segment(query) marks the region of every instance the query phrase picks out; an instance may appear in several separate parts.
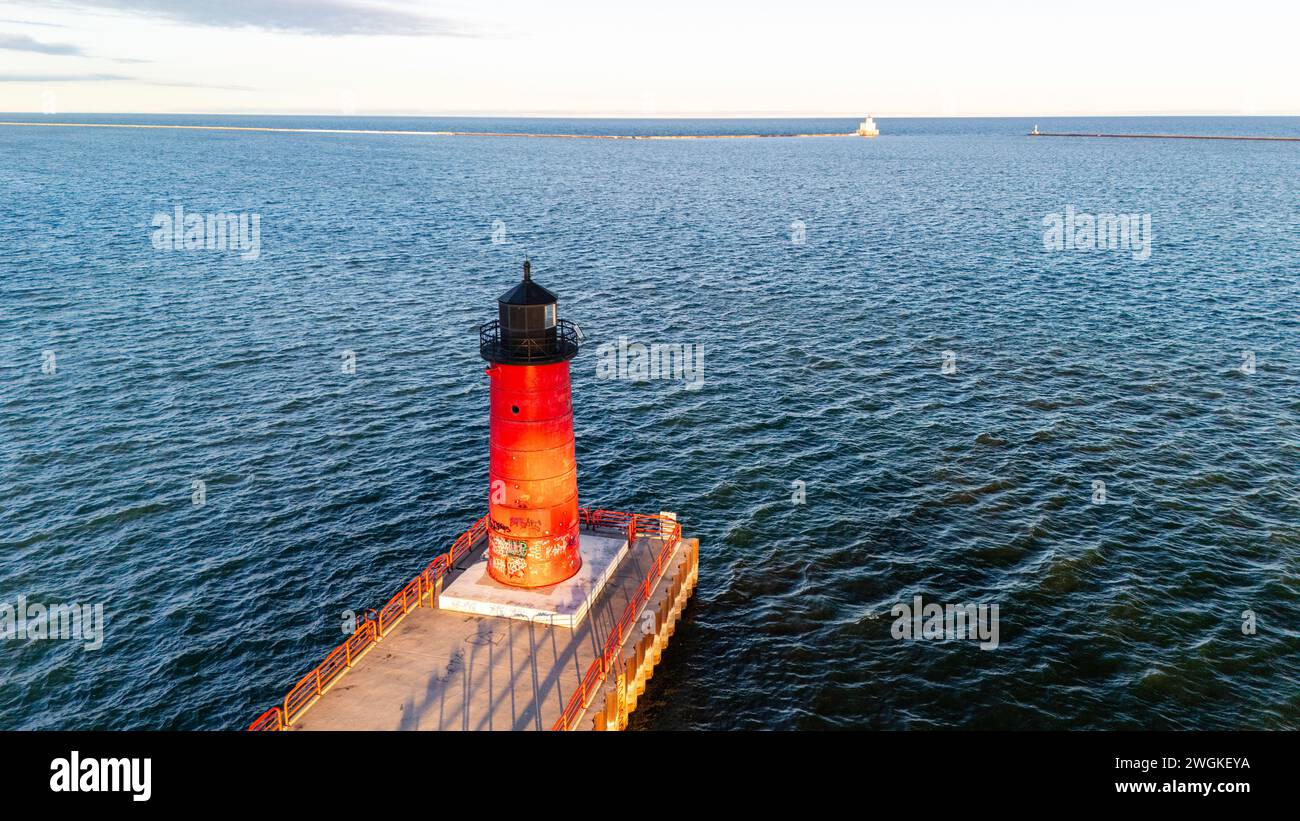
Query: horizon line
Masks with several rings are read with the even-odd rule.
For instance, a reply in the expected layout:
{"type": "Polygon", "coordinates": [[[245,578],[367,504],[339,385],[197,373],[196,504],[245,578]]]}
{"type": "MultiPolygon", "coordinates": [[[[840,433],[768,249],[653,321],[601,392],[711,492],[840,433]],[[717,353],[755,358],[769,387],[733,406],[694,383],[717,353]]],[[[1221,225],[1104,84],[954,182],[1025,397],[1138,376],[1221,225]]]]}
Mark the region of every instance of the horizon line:
{"type": "Polygon", "coordinates": [[[30,115],[38,117],[62,117],[78,115],[139,116],[207,116],[322,117],[356,119],[383,117],[464,119],[479,118],[522,119],[575,119],[640,120],[743,120],[762,119],[813,120],[837,119],[854,120],[869,116],[879,119],[995,119],[1147,117],[1225,117],[1240,118],[1263,117],[1300,117],[1300,112],[1262,111],[1247,113],[1216,110],[1181,112],[1050,113],[1016,114],[967,113],[963,114],[924,113],[856,114],[798,114],[763,112],[754,113],[684,114],[538,112],[520,113],[478,112],[432,113],[393,112],[389,111],[358,113],[307,111],[228,110],[222,111],[71,111],[49,114],[33,111],[0,111],[0,115],[30,115]]]}

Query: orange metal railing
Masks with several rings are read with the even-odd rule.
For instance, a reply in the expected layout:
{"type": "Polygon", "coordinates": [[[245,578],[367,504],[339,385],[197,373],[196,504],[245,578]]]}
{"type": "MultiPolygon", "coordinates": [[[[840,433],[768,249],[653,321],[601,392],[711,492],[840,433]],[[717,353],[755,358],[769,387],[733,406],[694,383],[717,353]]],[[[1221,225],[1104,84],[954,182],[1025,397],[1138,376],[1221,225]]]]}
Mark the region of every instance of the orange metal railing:
{"type": "MultiPolygon", "coordinates": [[[[484,516],[459,537],[448,551],[435,557],[430,564],[377,611],[374,618],[366,618],[351,635],[287,693],[281,705],[270,708],[250,724],[249,731],[276,731],[286,729],[317,701],[330,686],[348,671],[371,646],[382,639],[410,610],[433,603],[432,593],[438,581],[488,532],[488,517],[484,516]]],[[[635,623],[638,610],[647,601],[681,538],[681,526],[670,517],[579,508],[579,525],[586,528],[618,530],[626,534],[630,545],[639,537],[662,540],[662,545],[642,582],[604,642],[600,656],[594,659],[552,730],[572,730],[617,661],[619,650],[635,623]]]]}
{"type": "Polygon", "coordinates": [[[680,523],[666,516],[635,514],[582,508],[578,511],[580,525],[625,530],[630,544],[641,536],[662,540],[662,545],[646,575],[603,644],[601,655],[594,659],[551,730],[573,730],[584,712],[598,692],[610,670],[619,662],[619,651],[636,621],[637,613],[649,598],[665,569],[681,538],[680,523]]]}
{"type": "Polygon", "coordinates": [[[377,611],[374,618],[366,618],[346,640],[329,654],[323,662],[301,679],[286,695],[282,705],[270,708],[249,725],[249,731],[272,731],[285,729],[297,719],[339,678],[346,673],[369,647],[380,640],[409,612],[432,601],[437,582],[450,570],[454,563],[468,553],[479,539],[486,535],[488,516],[483,516],[459,537],[448,551],[435,557],[430,564],[377,611]]]}

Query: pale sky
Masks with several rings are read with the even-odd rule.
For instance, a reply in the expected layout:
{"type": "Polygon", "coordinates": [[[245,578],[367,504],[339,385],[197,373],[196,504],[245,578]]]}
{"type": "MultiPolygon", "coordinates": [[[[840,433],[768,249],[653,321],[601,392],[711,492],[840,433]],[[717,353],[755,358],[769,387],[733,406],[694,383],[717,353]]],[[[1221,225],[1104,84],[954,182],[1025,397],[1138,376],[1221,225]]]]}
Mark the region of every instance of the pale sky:
{"type": "Polygon", "coordinates": [[[840,116],[1179,114],[1300,114],[1300,1],[1242,0],[1219,2],[992,0],[875,3],[828,0],[713,2],[709,0],[321,0],[8,0],[0,3],[0,112],[41,112],[458,114],[636,116],[840,116]]]}

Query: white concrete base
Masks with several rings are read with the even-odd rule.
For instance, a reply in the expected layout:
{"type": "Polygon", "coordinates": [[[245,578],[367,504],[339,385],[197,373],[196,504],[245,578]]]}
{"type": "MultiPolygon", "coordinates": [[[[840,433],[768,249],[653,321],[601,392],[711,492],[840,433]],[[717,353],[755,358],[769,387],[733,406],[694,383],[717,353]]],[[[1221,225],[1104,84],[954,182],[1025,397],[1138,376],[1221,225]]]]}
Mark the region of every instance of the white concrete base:
{"type": "Polygon", "coordinates": [[[628,540],[582,531],[579,536],[579,546],[582,564],[577,574],[566,581],[548,587],[528,589],[506,586],[492,579],[487,570],[486,549],[480,558],[443,589],[437,606],[441,609],[487,616],[539,621],[559,627],[576,628],[628,551],[628,540]]]}

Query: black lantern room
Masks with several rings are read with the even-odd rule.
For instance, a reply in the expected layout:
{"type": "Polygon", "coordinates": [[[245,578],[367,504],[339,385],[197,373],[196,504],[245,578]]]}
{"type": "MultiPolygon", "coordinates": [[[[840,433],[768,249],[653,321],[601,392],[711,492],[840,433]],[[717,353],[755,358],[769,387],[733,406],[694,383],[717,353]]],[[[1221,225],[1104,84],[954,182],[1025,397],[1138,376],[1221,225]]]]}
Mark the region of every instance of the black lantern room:
{"type": "Polygon", "coordinates": [[[555,294],[532,280],[530,262],[524,261],[523,280],[498,299],[498,319],[480,327],[480,353],[486,360],[501,364],[546,364],[572,359],[578,351],[578,336],[576,326],[558,318],[558,301],[555,294]]]}

